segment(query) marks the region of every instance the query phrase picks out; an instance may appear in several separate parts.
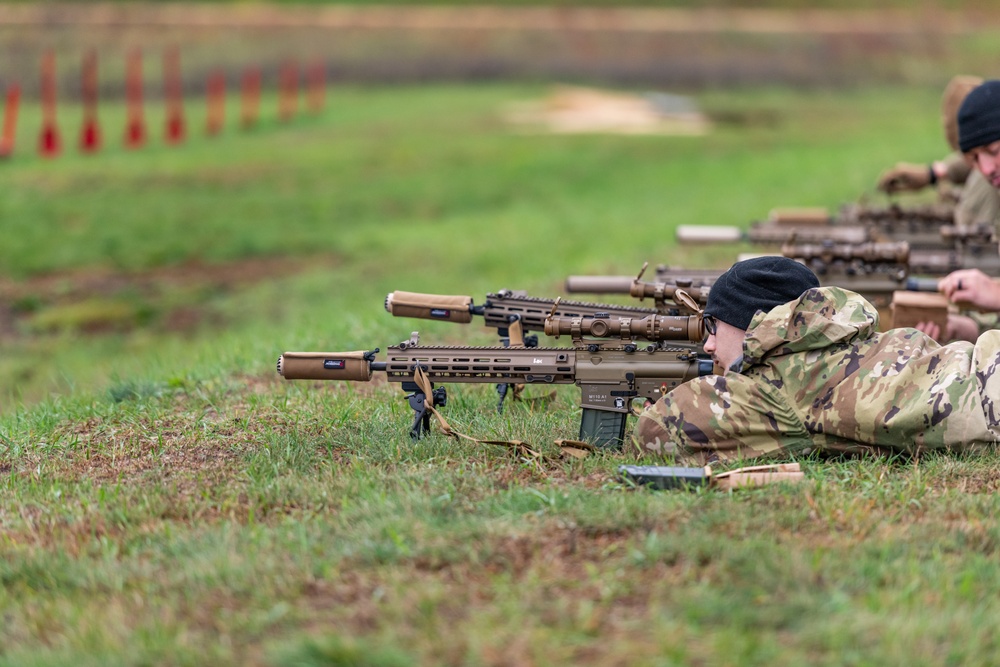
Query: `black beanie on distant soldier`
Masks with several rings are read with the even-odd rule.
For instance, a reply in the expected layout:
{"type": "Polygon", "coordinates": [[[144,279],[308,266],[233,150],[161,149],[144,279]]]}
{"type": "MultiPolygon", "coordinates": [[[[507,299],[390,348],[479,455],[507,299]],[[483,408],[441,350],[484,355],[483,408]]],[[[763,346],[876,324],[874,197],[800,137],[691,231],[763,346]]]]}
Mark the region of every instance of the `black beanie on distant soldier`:
{"type": "Polygon", "coordinates": [[[798,298],[808,289],[818,287],[819,282],[815,274],[803,264],[788,258],[779,256],[767,256],[737,262],[714,282],[710,289],[704,313],[745,331],[758,310],[766,312],[777,306],[798,298]]]}
{"type": "Polygon", "coordinates": [[[964,153],[978,147],[987,145],[1000,140],[1000,80],[989,80],[972,90],[963,101],[958,113],[959,139],[960,150],[964,153]]]}

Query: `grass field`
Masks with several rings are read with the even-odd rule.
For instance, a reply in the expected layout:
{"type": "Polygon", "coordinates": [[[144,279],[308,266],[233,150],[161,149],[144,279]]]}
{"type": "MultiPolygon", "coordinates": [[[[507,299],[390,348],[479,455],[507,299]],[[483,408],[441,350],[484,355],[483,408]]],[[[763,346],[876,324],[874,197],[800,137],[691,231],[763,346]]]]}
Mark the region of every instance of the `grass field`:
{"type": "Polygon", "coordinates": [[[898,159],[929,160],[942,154],[937,89],[708,90],[696,98],[719,122],[706,137],[552,136],[511,132],[502,119],[506,104],[545,95],[542,86],[337,88],[322,115],[208,139],[196,135],[184,147],[123,151],[116,142],[124,111],[104,110],[109,148],[99,155],[40,160],[30,154],[38,110],[25,108],[16,158],[0,165],[0,268],[0,657],[1,664],[536,665],[562,664],[985,665],[996,662],[997,502],[1000,457],[930,457],[921,460],[805,461],[807,484],[735,493],[657,493],[627,489],[611,475],[624,453],[561,461],[552,440],[577,434],[579,415],[573,388],[562,388],[547,411],[516,404],[496,416],[491,386],[453,386],[446,414],[460,429],[480,437],[528,440],[547,457],[538,464],[519,460],[503,448],[476,447],[435,435],[414,445],[405,434],[410,412],[397,389],[384,385],[285,384],[273,371],[276,355],[289,349],[383,349],[420,329],[424,342],[487,344],[492,336],[483,328],[391,319],[382,306],[390,290],[469,294],[475,298],[504,287],[554,296],[568,273],[632,273],[645,261],[724,266],[738,249],[678,249],[671,234],[679,223],[746,224],[779,205],[839,205],[869,191],[879,170],[898,159]]]}

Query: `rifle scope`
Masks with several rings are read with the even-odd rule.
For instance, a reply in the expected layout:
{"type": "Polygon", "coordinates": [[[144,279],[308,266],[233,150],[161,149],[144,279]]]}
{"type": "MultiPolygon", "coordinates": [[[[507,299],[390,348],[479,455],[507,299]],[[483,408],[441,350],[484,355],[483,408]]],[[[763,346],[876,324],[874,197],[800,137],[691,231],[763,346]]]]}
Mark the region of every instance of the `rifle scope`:
{"type": "Polygon", "coordinates": [[[704,337],[702,318],[696,315],[686,316],[651,315],[643,318],[614,318],[599,314],[592,317],[551,317],[545,321],[545,334],[551,336],[570,335],[576,340],[584,337],[599,338],[619,337],[623,340],[630,340],[638,338],[650,341],[659,341],[674,340],[700,342],[704,337]]]}
{"type": "Polygon", "coordinates": [[[909,262],[910,249],[907,241],[899,242],[869,242],[858,244],[836,244],[832,243],[812,244],[785,244],[782,248],[782,253],[785,257],[807,261],[818,260],[826,262],[839,261],[859,261],[873,263],[882,263],[905,264],[909,262]]]}

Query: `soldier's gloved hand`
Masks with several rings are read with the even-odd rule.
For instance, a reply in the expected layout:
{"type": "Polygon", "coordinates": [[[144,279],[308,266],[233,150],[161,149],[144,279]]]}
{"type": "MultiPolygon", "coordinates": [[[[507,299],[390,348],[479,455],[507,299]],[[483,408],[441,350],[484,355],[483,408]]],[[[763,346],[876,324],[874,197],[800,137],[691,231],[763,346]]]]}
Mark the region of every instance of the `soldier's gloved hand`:
{"type": "Polygon", "coordinates": [[[903,191],[916,191],[933,184],[932,170],[927,164],[898,163],[893,167],[886,171],[879,177],[877,188],[887,193],[903,191]]]}

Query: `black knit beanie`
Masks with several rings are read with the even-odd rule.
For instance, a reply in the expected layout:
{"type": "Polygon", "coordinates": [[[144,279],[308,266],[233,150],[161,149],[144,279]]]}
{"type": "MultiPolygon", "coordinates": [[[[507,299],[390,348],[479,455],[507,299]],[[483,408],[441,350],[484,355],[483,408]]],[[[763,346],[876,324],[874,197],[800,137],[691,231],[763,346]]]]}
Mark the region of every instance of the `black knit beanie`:
{"type": "Polygon", "coordinates": [[[815,274],[803,264],[788,258],[779,256],[766,256],[738,262],[719,277],[711,287],[704,313],[745,331],[758,310],[767,312],[776,306],[794,300],[807,290],[819,286],[819,282],[815,274]]]}
{"type": "Polygon", "coordinates": [[[970,92],[961,105],[958,113],[959,147],[962,152],[967,152],[975,148],[987,145],[1000,140],[1000,80],[990,80],[975,88],[970,92]]]}

